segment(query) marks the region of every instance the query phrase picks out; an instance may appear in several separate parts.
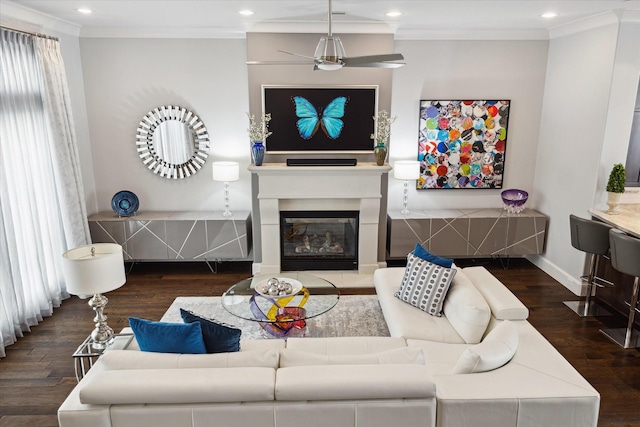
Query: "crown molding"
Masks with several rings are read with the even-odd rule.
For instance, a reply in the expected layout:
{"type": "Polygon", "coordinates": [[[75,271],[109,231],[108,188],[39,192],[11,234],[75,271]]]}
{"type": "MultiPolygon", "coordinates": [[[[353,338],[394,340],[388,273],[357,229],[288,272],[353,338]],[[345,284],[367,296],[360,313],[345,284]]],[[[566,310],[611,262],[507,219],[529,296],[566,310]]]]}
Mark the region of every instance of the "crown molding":
{"type": "Polygon", "coordinates": [[[176,39],[195,39],[200,38],[205,39],[209,38],[228,39],[246,39],[246,31],[234,31],[224,28],[159,28],[104,27],[83,27],[80,31],[80,38],[143,38],[176,39]]]}
{"type": "Polygon", "coordinates": [[[549,39],[549,33],[545,30],[460,30],[460,31],[412,29],[404,30],[400,29],[395,35],[395,40],[468,40],[472,41],[477,40],[545,40],[549,39]]]}
{"type": "Polygon", "coordinates": [[[30,32],[41,33],[51,35],[61,35],[61,34],[78,37],[80,32],[80,26],[34,10],[12,2],[0,1],[0,5],[2,9],[2,14],[0,17],[0,24],[16,29],[30,32]]]}
{"type": "Polygon", "coordinates": [[[640,10],[624,10],[626,11],[622,14],[621,21],[622,22],[640,23],[640,10]]]}
{"type": "Polygon", "coordinates": [[[574,21],[570,23],[554,27],[549,30],[549,38],[553,39],[578,33],[613,24],[617,24],[620,22],[620,18],[619,14],[613,11],[605,12],[574,21]]]}
{"type": "MultiPolygon", "coordinates": [[[[270,22],[260,22],[252,24],[250,27],[246,28],[247,32],[278,33],[289,33],[296,34],[300,33],[327,34],[328,30],[327,21],[310,22],[288,21],[279,20],[270,22]]],[[[397,29],[384,22],[376,21],[349,21],[343,20],[332,23],[332,33],[339,36],[341,34],[393,34],[397,29]]]]}

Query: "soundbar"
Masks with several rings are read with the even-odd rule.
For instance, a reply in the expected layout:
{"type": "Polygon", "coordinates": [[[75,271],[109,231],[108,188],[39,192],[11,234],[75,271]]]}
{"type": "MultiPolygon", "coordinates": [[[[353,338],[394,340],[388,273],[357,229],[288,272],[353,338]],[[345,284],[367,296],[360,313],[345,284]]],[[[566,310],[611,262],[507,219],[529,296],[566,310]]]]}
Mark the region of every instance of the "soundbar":
{"type": "Polygon", "coordinates": [[[301,159],[287,159],[286,163],[288,167],[289,166],[357,166],[357,159],[353,158],[322,159],[306,158],[301,159]]]}

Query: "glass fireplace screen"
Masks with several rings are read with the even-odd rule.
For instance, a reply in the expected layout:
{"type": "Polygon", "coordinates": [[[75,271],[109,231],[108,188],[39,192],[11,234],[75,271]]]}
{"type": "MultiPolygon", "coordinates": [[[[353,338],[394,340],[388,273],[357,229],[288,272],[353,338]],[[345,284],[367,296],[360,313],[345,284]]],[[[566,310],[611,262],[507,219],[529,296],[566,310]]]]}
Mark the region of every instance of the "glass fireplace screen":
{"type": "Polygon", "coordinates": [[[358,211],[280,211],[281,234],[281,271],[304,270],[357,270],[358,266],[357,258],[358,236],[358,211]]]}

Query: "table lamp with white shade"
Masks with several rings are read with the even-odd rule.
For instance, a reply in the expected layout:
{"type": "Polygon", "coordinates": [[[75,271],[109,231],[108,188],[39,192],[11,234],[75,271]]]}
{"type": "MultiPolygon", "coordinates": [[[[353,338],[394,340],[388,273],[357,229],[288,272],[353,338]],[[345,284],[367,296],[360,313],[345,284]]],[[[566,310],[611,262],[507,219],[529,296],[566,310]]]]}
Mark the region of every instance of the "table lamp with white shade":
{"type": "Polygon", "coordinates": [[[400,160],[394,163],[393,172],[395,179],[404,180],[404,185],[403,208],[401,212],[402,215],[406,215],[410,212],[407,208],[408,202],[408,184],[409,180],[417,180],[420,176],[420,161],[400,160]]]}
{"type": "Polygon", "coordinates": [[[126,282],[123,253],[121,245],[110,243],[97,243],[72,249],[64,253],[62,266],[68,293],[82,297],[92,295],[92,297],[87,304],[97,313],[94,319],[95,328],[91,334],[92,341],[91,346],[97,349],[105,348],[114,336],[114,330],[107,325],[107,318],[103,312],[108,300],[103,294],[119,288],[126,282]]]}
{"type": "Polygon", "coordinates": [[[229,182],[235,181],[239,181],[239,163],[235,162],[226,161],[222,162],[213,162],[212,167],[213,181],[224,182],[225,210],[222,215],[226,217],[232,216],[232,213],[229,208],[229,182]]]}

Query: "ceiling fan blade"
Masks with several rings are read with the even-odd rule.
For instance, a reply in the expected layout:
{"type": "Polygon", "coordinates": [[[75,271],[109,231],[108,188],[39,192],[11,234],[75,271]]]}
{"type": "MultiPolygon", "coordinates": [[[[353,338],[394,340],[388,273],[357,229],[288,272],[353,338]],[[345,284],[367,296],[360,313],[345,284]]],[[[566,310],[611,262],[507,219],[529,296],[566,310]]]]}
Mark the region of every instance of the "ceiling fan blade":
{"type": "Polygon", "coordinates": [[[385,54],[342,58],[345,67],[368,67],[391,68],[397,68],[405,65],[405,62],[394,62],[404,60],[403,54],[396,53],[392,54],[385,54]]]}
{"type": "Polygon", "coordinates": [[[309,56],[291,52],[280,50],[277,51],[283,53],[290,55],[304,58],[311,59],[315,61],[316,61],[319,59],[312,56],[309,56]]]}
{"type": "Polygon", "coordinates": [[[306,65],[306,66],[315,64],[313,63],[315,62],[305,61],[246,61],[247,66],[248,65],[306,65]]]}

